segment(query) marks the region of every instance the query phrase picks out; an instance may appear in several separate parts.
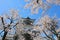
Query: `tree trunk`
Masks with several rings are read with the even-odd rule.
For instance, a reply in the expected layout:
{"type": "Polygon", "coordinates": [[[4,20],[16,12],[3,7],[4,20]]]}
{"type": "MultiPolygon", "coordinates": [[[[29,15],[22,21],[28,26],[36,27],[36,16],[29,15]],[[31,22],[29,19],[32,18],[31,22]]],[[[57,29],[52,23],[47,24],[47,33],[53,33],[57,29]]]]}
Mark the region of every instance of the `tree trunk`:
{"type": "Polygon", "coordinates": [[[6,31],[4,31],[4,34],[2,40],[5,40],[5,38],[8,32],[6,31]]]}

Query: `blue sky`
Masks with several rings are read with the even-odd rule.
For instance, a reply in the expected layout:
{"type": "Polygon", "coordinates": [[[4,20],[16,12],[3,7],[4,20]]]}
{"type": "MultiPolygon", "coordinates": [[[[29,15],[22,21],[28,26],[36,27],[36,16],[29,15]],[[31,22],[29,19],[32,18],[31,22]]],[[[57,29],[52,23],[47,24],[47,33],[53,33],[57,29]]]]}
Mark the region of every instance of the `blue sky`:
{"type": "MultiPolygon", "coordinates": [[[[20,11],[19,14],[22,16],[20,17],[25,17],[30,16],[28,17],[36,19],[40,17],[41,13],[41,11],[37,14],[33,14],[35,15],[31,14],[31,13],[29,9],[24,9],[24,5],[27,3],[23,0],[0,0],[0,15],[3,15],[4,12],[6,12],[11,9],[16,9],[20,11]]],[[[53,16],[55,14],[58,16],[56,17],[60,17],[60,6],[54,5],[50,6],[52,7],[46,12],[51,16],[53,16]]]]}

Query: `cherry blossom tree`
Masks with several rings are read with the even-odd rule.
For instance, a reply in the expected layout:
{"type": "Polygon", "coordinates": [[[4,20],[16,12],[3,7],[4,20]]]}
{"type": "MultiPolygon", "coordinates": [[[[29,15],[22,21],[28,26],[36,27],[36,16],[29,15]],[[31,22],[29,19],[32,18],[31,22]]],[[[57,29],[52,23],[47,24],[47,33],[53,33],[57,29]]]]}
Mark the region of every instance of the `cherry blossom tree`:
{"type": "Polygon", "coordinates": [[[1,27],[0,25],[0,30],[2,30],[2,32],[0,34],[3,32],[4,32],[4,35],[2,36],[2,40],[5,40],[6,36],[11,29],[15,27],[16,27],[16,26],[18,23],[18,14],[17,10],[12,10],[14,9],[10,10],[11,11],[3,16],[0,16],[0,20],[1,22],[0,23],[1,27]]]}
{"type": "Polygon", "coordinates": [[[60,0],[25,0],[27,3],[24,8],[29,8],[33,14],[36,13],[34,14],[39,13],[37,12],[41,9],[44,11],[41,13],[45,13],[51,6],[50,7],[51,4],[60,5],[60,0]]]}
{"type": "Polygon", "coordinates": [[[48,15],[46,15],[40,18],[39,21],[37,22],[38,27],[36,26],[36,28],[34,28],[40,31],[40,34],[42,38],[45,38],[46,40],[60,40],[60,26],[59,25],[60,23],[59,22],[60,22],[60,20],[56,18],[51,18],[48,15]],[[38,28],[38,29],[37,28],[38,28]],[[41,34],[42,34],[42,35],[41,34]],[[54,38],[55,37],[55,38],[54,38]]]}
{"type": "Polygon", "coordinates": [[[60,5],[60,0],[46,0],[48,3],[53,4],[60,5]]]}

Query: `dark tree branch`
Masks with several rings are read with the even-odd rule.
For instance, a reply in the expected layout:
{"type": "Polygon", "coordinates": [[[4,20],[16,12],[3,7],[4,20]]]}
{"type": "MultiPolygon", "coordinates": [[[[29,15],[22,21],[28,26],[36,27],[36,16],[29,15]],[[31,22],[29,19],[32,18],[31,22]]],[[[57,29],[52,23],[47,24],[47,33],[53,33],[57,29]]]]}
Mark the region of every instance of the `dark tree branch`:
{"type": "Polygon", "coordinates": [[[13,27],[13,28],[18,24],[20,23],[18,21],[13,27]]]}
{"type": "Polygon", "coordinates": [[[1,33],[4,31],[4,34],[2,40],[5,40],[5,38],[8,32],[6,29],[7,28],[9,28],[13,22],[13,20],[11,18],[10,21],[11,21],[10,24],[9,23],[7,27],[5,27],[5,24],[2,16],[1,18],[4,29],[1,33]]]}
{"type": "Polygon", "coordinates": [[[0,33],[0,36],[3,31],[4,33],[4,31],[3,29],[0,33]]]}
{"type": "Polygon", "coordinates": [[[5,40],[5,38],[8,32],[6,31],[4,31],[4,34],[2,40],[5,40]]]}
{"type": "Polygon", "coordinates": [[[45,31],[43,31],[46,36],[47,37],[52,40],[54,40],[49,36],[47,35],[45,31]]]}
{"type": "Polygon", "coordinates": [[[1,17],[2,25],[3,23],[4,30],[4,32],[6,28],[5,25],[3,18],[4,17],[1,17]]]}
{"type": "Polygon", "coordinates": [[[39,0],[35,1],[38,3],[39,3],[39,0]]]}
{"type": "Polygon", "coordinates": [[[58,34],[55,30],[51,29],[50,29],[46,27],[48,30],[58,37],[58,34]]]}

